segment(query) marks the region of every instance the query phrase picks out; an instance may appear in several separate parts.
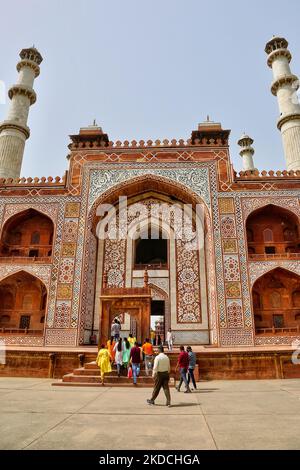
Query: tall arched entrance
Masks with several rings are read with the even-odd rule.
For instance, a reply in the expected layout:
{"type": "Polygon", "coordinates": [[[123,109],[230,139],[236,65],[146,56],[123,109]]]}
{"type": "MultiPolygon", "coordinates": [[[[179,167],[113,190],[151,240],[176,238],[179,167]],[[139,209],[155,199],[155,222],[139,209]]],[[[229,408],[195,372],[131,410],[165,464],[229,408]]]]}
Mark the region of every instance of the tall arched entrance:
{"type": "MultiPolygon", "coordinates": [[[[215,299],[213,295],[213,285],[207,286],[206,265],[212,266],[212,254],[211,237],[206,236],[210,226],[208,211],[203,202],[195,197],[182,186],[148,175],[127,183],[106,193],[104,198],[97,201],[90,219],[91,239],[95,246],[97,260],[95,272],[94,316],[93,331],[100,331],[99,337],[103,339],[109,335],[111,318],[117,313],[116,306],[121,310],[123,336],[130,334],[133,315],[126,311],[127,306],[119,304],[120,298],[116,299],[114,306],[107,307],[107,289],[117,289],[116,295],[131,296],[133,288],[137,296],[143,294],[145,269],[147,269],[148,282],[165,292],[165,299],[154,299],[151,293],[149,311],[164,316],[163,335],[170,326],[178,343],[210,344],[210,331],[208,309],[208,296],[211,301],[211,316],[215,311],[215,299]],[[118,197],[127,195],[127,226],[121,237],[107,237],[107,233],[117,233],[123,208],[118,197]],[[191,205],[185,217],[182,237],[178,235],[180,229],[177,217],[179,211],[182,217],[185,202],[191,205]],[[101,204],[106,204],[106,214],[95,215],[101,204]],[[106,235],[99,238],[99,232],[106,235]]],[[[150,317],[142,339],[149,334],[151,319],[150,317]]],[[[91,250],[86,255],[87,263],[91,254],[91,250]]]]}

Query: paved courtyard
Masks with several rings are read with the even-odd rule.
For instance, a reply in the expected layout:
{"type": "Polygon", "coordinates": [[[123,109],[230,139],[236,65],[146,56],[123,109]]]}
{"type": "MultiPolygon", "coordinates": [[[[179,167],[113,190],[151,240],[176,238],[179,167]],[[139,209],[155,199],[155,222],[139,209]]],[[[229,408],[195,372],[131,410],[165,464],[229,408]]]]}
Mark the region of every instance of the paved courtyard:
{"type": "Polygon", "coordinates": [[[166,408],[163,394],[157,399],[157,406],[151,407],[146,404],[146,400],[150,395],[151,389],[135,388],[72,388],[54,387],[49,379],[0,378],[0,396],[1,400],[0,423],[0,449],[167,449],[300,449],[300,380],[270,381],[221,381],[203,382],[199,384],[199,390],[189,395],[172,390],[173,407],[166,408]]]}

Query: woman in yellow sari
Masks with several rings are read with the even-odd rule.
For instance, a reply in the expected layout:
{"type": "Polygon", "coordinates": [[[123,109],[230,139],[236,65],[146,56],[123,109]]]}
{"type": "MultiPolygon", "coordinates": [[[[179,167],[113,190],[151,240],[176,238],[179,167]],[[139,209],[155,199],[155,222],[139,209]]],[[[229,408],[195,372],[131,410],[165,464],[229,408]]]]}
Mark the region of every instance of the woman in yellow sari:
{"type": "Polygon", "coordinates": [[[132,336],[134,335],[130,334],[129,333],[128,341],[130,344],[130,348],[134,347],[135,341],[136,343],[136,338],[132,336]]]}
{"type": "Polygon", "coordinates": [[[101,381],[102,385],[104,385],[104,375],[105,373],[109,373],[112,371],[111,364],[111,357],[109,352],[106,348],[104,344],[102,344],[98,353],[97,357],[96,362],[100,369],[101,381]]]}
{"type": "Polygon", "coordinates": [[[113,362],[114,364],[115,356],[115,352],[114,348],[115,344],[114,337],[111,337],[110,340],[107,341],[107,348],[111,357],[112,364],[113,362]]]}

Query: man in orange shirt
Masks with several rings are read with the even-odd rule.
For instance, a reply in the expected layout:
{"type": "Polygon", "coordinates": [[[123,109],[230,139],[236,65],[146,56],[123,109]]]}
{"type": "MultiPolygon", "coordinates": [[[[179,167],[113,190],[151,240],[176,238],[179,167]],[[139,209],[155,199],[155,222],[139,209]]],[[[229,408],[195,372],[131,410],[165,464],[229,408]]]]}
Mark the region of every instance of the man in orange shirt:
{"type": "Polygon", "coordinates": [[[145,369],[147,377],[149,375],[149,371],[151,371],[152,367],[153,360],[153,356],[154,352],[153,351],[153,347],[148,338],[147,338],[144,343],[142,347],[142,350],[145,356],[144,361],[145,359],[145,369]]]}

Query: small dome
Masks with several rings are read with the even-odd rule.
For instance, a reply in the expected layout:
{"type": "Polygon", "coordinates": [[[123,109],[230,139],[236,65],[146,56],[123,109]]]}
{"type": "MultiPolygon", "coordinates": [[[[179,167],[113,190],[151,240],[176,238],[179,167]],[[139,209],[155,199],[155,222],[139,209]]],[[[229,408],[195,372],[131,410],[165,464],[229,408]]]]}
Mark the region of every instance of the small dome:
{"type": "Polygon", "coordinates": [[[237,142],[239,146],[251,145],[254,141],[250,136],[244,133],[237,142]]]}
{"type": "Polygon", "coordinates": [[[265,52],[268,54],[269,54],[275,50],[280,49],[287,49],[289,44],[287,40],[285,38],[277,36],[273,36],[267,43],[265,48],[265,52]]]}

